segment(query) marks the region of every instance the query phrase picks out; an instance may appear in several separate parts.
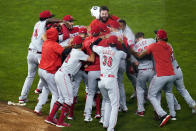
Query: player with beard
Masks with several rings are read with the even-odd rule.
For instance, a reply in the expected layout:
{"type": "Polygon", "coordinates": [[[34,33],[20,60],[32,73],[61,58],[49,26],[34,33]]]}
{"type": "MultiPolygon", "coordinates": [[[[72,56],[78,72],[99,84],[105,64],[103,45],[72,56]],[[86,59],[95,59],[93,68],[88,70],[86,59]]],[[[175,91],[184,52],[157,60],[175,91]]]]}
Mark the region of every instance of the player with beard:
{"type": "MultiPolygon", "coordinates": [[[[90,26],[91,28],[95,26],[99,26],[101,29],[102,31],[102,27],[106,26],[110,26],[110,25],[112,21],[116,21],[120,19],[119,18],[113,15],[111,15],[109,14],[109,10],[107,6],[101,6],[100,9],[100,14],[99,19],[94,19],[90,24],[90,26]]],[[[108,28],[106,28],[105,32],[110,32],[110,29],[108,28]]]]}

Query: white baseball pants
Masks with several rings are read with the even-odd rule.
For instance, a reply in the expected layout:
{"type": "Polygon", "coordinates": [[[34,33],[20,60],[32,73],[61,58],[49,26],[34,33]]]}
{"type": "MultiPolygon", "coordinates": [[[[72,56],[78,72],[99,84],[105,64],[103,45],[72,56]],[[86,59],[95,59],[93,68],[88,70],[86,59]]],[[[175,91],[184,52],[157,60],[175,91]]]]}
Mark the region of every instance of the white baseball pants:
{"type": "Polygon", "coordinates": [[[40,68],[39,67],[39,71],[38,71],[40,78],[41,79],[43,83],[45,88],[49,91],[51,92],[52,96],[51,102],[50,105],[50,112],[52,109],[54,104],[57,100],[59,96],[56,85],[54,78],[54,74],[52,74],[48,72],[47,71],[40,68]]]}
{"type": "MultiPolygon", "coordinates": [[[[29,51],[28,54],[27,58],[28,68],[28,74],[26,78],[21,92],[21,97],[20,95],[19,100],[23,100],[27,98],[29,91],[31,87],[36,74],[37,69],[40,62],[41,56],[41,54],[35,53],[31,51],[29,51]]],[[[42,82],[43,81],[39,80],[38,87],[40,87],[42,82]]]]}
{"type": "Polygon", "coordinates": [[[137,78],[136,88],[137,102],[138,109],[136,110],[139,112],[145,111],[144,105],[145,99],[145,95],[147,95],[148,88],[147,87],[147,82],[149,82],[150,83],[154,75],[154,70],[152,69],[147,69],[145,70],[139,70],[137,78]]]}
{"type": "Polygon", "coordinates": [[[113,131],[117,122],[118,113],[119,105],[119,92],[118,83],[116,78],[106,77],[101,77],[101,82],[100,80],[99,87],[101,92],[103,96],[103,99],[105,103],[104,108],[104,116],[103,121],[104,119],[103,126],[106,127],[107,127],[107,131],[113,131]]]}
{"type": "MultiPolygon", "coordinates": [[[[165,92],[168,105],[168,107],[171,107],[172,108],[172,105],[174,101],[174,97],[172,93],[172,83],[174,80],[174,76],[164,76],[158,77],[155,75],[151,81],[150,86],[148,92],[148,98],[153,106],[155,111],[156,111],[157,114],[161,117],[167,114],[163,109],[161,106],[160,101],[159,102],[158,97],[160,97],[159,93],[163,88],[165,92]]],[[[170,113],[175,110],[173,105],[173,109],[171,109],[170,108],[170,113]]],[[[175,112],[174,112],[173,112],[172,116],[175,116],[175,112]]]]}

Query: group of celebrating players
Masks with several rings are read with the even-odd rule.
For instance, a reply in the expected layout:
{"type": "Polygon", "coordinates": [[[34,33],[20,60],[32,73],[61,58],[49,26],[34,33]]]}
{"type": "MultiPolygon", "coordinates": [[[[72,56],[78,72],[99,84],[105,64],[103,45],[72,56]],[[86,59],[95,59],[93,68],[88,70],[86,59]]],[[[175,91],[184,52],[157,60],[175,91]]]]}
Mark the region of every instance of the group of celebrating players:
{"type": "Polygon", "coordinates": [[[176,111],[181,109],[180,105],[172,92],[173,83],[192,110],[192,113],[196,113],[196,104],[186,89],[184,85],[182,72],[174,56],[172,47],[168,42],[167,33],[161,29],[155,31],[156,39],[146,39],[143,32],[139,32],[134,35],[132,31],[128,26],[125,21],[113,15],[109,15],[109,9],[105,6],[93,6],[90,14],[96,18],[87,26],[82,26],[74,25],[74,18],[69,15],[64,16],[63,20],[57,19],[47,10],[40,13],[40,20],[35,25],[27,57],[28,67],[28,74],[24,83],[21,94],[19,98],[19,103],[26,103],[28,94],[36,73],[37,68],[40,79],[35,93],[40,95],[34,112],[40,116],[42,107],[48,100],[48,95],[52,93],[49,116],[45,120],[45,122],[60,127],[67,127],[72,126],[68,123],[64,122],[66,115],[68,120],[73,120],[74,114],[74,106],[77,102],[77,97],[81,79],[84,83],[86,88],[86,100],[84,112],[84,121],[88,122],[92,121],[92,108],[95,103],[96,111],[95,118],[99,118],[104,127],[109,131],[113,131],[116,124],[119,110],[127,113],[126,97],[123,82],[123,75],[125,71],[134,88],[137,101],[138,108],[136,112],[137,116],[144,116],[145,112],[144,105],[148,99],[153,106],[155,114],[160,122],[160,127],[164,126],[169,120],[176,120],[176,111]],[[169,114],[162,109],[161,104],[161,90],[165,92],[169,110],[169,114]],[[61,110],[60,116],[56,120],[58,110],[61,110]]]}

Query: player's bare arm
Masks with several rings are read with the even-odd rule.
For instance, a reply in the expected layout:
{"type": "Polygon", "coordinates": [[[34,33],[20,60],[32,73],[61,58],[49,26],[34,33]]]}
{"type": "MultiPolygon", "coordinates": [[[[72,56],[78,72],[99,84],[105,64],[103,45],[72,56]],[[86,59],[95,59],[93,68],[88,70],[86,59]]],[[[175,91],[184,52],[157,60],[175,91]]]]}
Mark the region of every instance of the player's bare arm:
{"type": "Polygon", "coordinates": [[[95,53],[93,52],[90,53],[92,54],[88,57],[87,61],[90,62],[92,62],[93,63],[95,59],[95,53]]]}
{"type": "Polygon", "coordinates": [[[41,38],[43,41],[47,40],[46,33],[44,33],[41,38]]]}

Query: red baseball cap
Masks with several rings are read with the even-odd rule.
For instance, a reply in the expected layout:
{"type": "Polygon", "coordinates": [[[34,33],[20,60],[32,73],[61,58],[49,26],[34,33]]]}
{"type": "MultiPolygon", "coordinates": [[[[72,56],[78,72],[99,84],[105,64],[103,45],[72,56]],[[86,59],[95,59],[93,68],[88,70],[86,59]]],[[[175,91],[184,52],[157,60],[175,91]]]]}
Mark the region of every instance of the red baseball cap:
{"type": "Polygon", "coordinates": [[[120,28],[120,24],[116,21],[111,21],[110,26],[110,27],[118,29],[120,28]]]}
{"type": "Polygon", "coordinates": [[[95,26],[91,27],[91,32],[90,30],[91,34],[96,34],[100,33],[100,27],[98,26],[95,26]]]}
{"type": "Polygon", "coordinates": [[[166,31],[165,31],[162,29],[161,29],[156,32],[156,33],[158,37],[158,38],[163,39],[167,39],[167,35],[166,31]]]}
{"type": "Polygon", "coordinates": [[[74,37],[72,43],[74,45],[80,45],[82,42],[82,37],[78,35],[74,37]]]}
{"type": "Polygon", "coordinates": [[[109,37],[108,40],[108,44],[118,44],[118,37],[114,35],[113,35],[109,37]]]}
{"type": "Polygon", "coordinates": [[[79,33],[83,33],[87,34],[87,29],[85,27],[81,27],[80,29],[79,27],[79,33]]]}
{"type": "Polygon", "coordinates": [[[48,10],[46,10],[40,13],[40,18],[46,18],[53,17],[55,15],[51,14],[52,13],[48,10]]]}
{"type": "Polygon", "coordinates": [[[74,19],[71,15],[67,15],[65,16],[64,16],[63,20],[68,21],[74,21],[74,19]]]}

